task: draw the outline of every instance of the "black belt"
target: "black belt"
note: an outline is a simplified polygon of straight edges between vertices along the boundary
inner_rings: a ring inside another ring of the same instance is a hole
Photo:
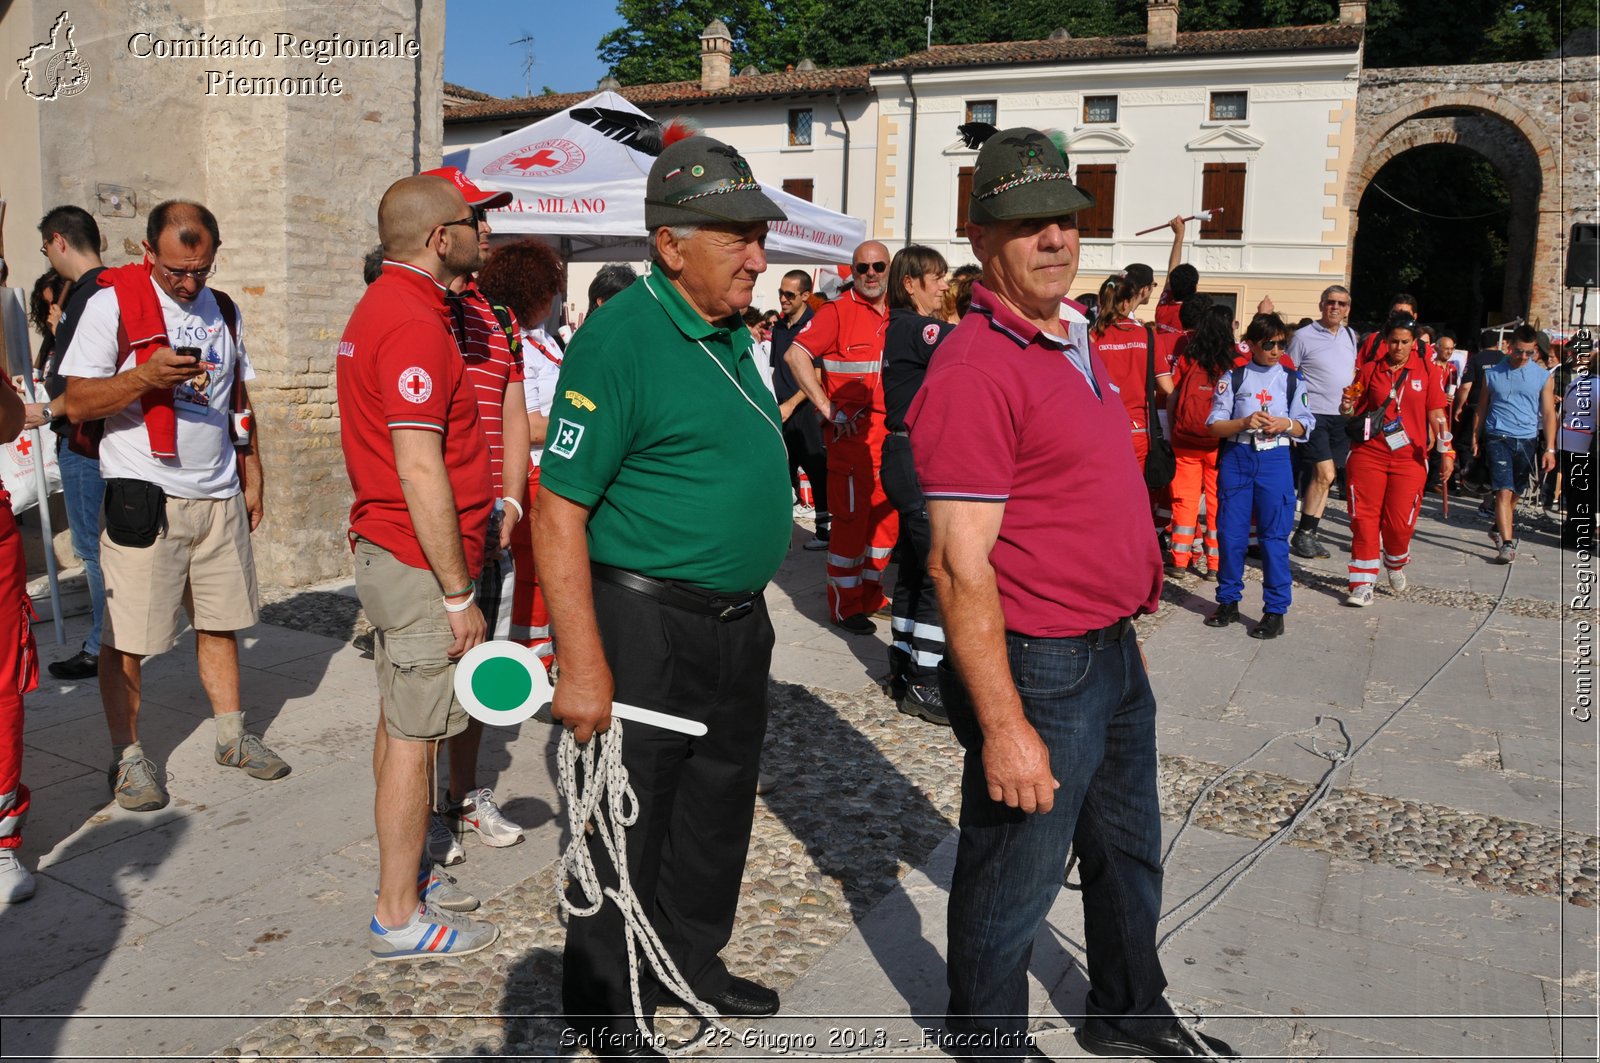
[[[724,623],[740,619],[749,614],[763,594],[761,590],[731,594],[725,594],[707,591],[680,583],[655,579],[632,571],[592,562],[591,573],[594,578],[648,597],[669,606],[700,615],[710,616]]]
[[[909,431],[903,427],[898,429],[891,429],[889,434],[896,436],[909,437]]]
[[[1077,638],[1081,638],[1093,646],[1103,646],[1117,643],[1121,641],[1133,627],[1133,617],[1125,617],[1111,624],[1101,628],[1086,632]]]

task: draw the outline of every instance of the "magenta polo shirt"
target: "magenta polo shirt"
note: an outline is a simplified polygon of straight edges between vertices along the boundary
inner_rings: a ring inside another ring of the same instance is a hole
[[[942,344],[907,417],[918,476],[926,498],[991,502],[1005,505],[999,536],[991,555],[1007,630],[1035,637],[1075,637],[1157,607],[1162,583],[1162,568],[1146,490],[1127,428],[1127,413],[1103,363],[1090,352],[1085,325],[1065,322],[1070,338],[1052,337],[1021,319],[981,285],[973,285],[972,311]]]

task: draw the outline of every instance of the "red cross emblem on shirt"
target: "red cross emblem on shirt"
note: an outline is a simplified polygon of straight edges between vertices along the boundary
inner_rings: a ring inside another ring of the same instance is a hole
[[[1264,388],[1253,396],[1259,401],[1263,410],[1267,407],[1273,396]]]
[[[417,375],[413,375],[407,382],[406,387],[414,394],[421,394],[428,385]]]
[[[24,457],[28,456],[32,448],[31,440],[25,436],[18,440],[16,444],[17,450]]]

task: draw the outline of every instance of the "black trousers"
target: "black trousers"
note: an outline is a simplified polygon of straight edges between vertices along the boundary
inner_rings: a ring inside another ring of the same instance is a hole
[[[803,470],[812,487],[816,511],[827,512],[827,462],[819,424],[811,424],[818,420],[814,407],[806,403],[796,409],[784,426],[783,437],[788,454],[789,476],[798,500],[798,470]]]
[[[931,532],[925,500],[917,479],[909,437],[891,434],[884,443],[879,474],[887,496],[899,514],[898,552],[899,564],[891,605],[893,639],[889,652],[892,685],[897,698],[908,683],[937,687],[937,667],[944,654],[945,640],[936,593],[927,573],[927,560],[931,545]]]
[[[622,758],[638,801],[638,820],[627,831],[627,861],[632,887],[680,972],[701,998],[724,991],[731,977],[718,954],[730,939],[750,837],[760,753],[766,725],[768,673],[775,636],[762,598],[745,617],[728,622],[678,609],[597,579],[593,591],[600,634],[615,682],[615,700],[706,723],[709,733],[701,739],[638,723],[625,725]],[[597,1054],[636,1040],[621,915],[609,900],[594,916],[570,919],[564,956],[563,1007],[569,1024]],[[639,977],[647,1024],[664,992],[645,966]],[[617,877],[601,844],[590,845],[602,885],[616,885]]]

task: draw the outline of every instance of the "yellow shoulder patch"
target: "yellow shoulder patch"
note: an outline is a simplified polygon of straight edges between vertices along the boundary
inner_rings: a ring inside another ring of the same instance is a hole
[[[567,390],[564,397],[575,407],[585,409],[592,412],[596,410],[595,404],[585,396],[576,390]]]

